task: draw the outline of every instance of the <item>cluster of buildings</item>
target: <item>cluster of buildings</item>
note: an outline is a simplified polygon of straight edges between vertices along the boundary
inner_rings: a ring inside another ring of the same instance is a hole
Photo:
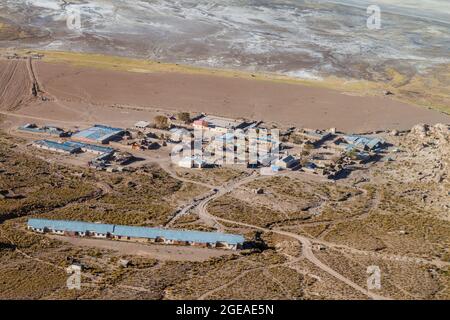
[[[154,150],[158,149],[162,146],[161,139],[158,139],[154,132],[158,130],[160,135],[167,134],[164,130],[159,130],[152,128],[152,124],[147,121],[139,121],[131,128],[123,129],[107,127],[107,130],[117,130],[116,133],[111,132],[112,136],[110,136],[105,132],[107,134],[100,136],[102,137],[98,139],[102,139],[105,141],[102,143],[107,143],[111,146],[116,147],[120,149],[126,149],[138,151],[149,150]]]
[[[385,143],[384,141],[378,138],[369,137],[358,135],[345,135],[341,138],[346,142],[341,143],[344,147],[346,151],[350,151],[354,150],[362,152],[366,151],[377,152],[381,150]]]
[[[89,162],[89,166],[103,170],[110,170],[114,165],[123,166],[135,160],[132,154],[118,151],[110,146],[105,145],[122,139],[126,133],[124,129],[110,127],[102,125],[98,125],[76,132],[67,132],[60,128],[49,126],[38,127],[34,124],[27,124],[18,128],[21,131],[32,133],[52,135],[59,138],[67,138],[56,141],[47,139],[33,141],[32,145],[37,148],[70,155],[82,153],[87,153],[95,155],[95,158]]]
[[[304,157],[304,161],[302,164],[303,171],[328,177],[333,180],[342,172],[349,169],[352,165],[365,163],[372,159],[374,155],[381,151],[385,146],[385,142],[381,139],[373,137],[357,135],[347,135],[337,134],[333,128],[328,131],[308,130],[295,131],[296,138],[300,137],[305,140],[296,143],[300,143],[304,146],[307,146],[310,154]]]
[[[245,165],[252,168],[262,166],[270,165],[269,161],[282,159],[284,155],[279,152],[282,146],[278,137],[260,126],[260,122],[226,118],[206,115],[205,115],[193,121],[191,130],[184,128],[174,128],[170,130],[170,142],[179,144],[172,149],[172,156],[179,154],[179,158],[177,163],[180,167],[191,168],[198,168],[213,167],[225,165]]]
[[[225,134],[232,130],[247,130],[258,125],[255,121],[248,121],[241,119],[233,119],[215,116],[209,115],[203,115],[193,121],[193,128],[202,130],[205,132],[209,132],[215,135]]]
[[[58,137],[65,137],[70,136],[70,132],[67,132],[60,128],[53,126],[44,126],[40,127],[35,124],[29,123],[23,126],[19,127],[19,131],[25,131],[23,132],[42,134],[46,134]]]
[[[335,129],[325,130],[298,129],[293,128],[273,134],[274,130],[268,130],[263,123],[205,115],[194,120],[191,126],[177,127],[170,129],[170,137],[168,141],[177,145],[172,149],[171,156],[176,156],[178,166],[185,168],[201,168],[214,167],[228,164],[235,165],[245,165],[250,168],[260,168],[262,175],[276,174],[279,170],[296,169],[306,172],[334,178],[351,164],[366,162],[384,147],[384,141],[378,138],[356,135],[349,135],[337,134]],[[201,139],[195,136],[201,131]]]
[[[34,133],[43,133],[64,139],[66,141],[38,140],[32,144],[39,148],[69,154],[84,152],[96,154],[96,158],[89,162],[89,166],[102,170],[113,170],[114,166],[123,166],[135,160],[130,152],[116,151],[125,149],[136,150],[154,150],[167,145],[172,148],[170,155],[173,162],[183,168],[207,168],[228,165],[239,165],[254,169],[258,167],[263,175],[271,175],[283,170],[298,170],[327,177],[333,179],[353,164],[367,162],[386,145],[382,139],[367,136],[338,134],[335,129],[326,130],[317,130],[292,128],[282,131],[269,129],[261,122],[227,118],[202,114],[193,118],[191,123],[176,123],[168,118],[169,128],[159,129],[148,121],[138,121],[133,128],[127,130],[97,124],[89,128],[72,133],[56,127],[50,126],[39,127],[29,123],[18,130]]]
[[[59,235],[85,237],[89,237],[101,239],[110,239],[114,240],[179,245],[185,245],[212,248],[219,248],[235,250],[242,248],[245,240],[242,235],[229,234],[214,232],[205,232],[158,228],[130,226],[84,222],[78,221],[40,219],[29,219],[27,226],[29,230],[40,233],[51,233]]]
[[[52,135],[61,139],[55,141],[46,139],[34,141],[33,146],[43,149],[67,154],[88,153],[95,155],[94,159],[89,162],[89,166],[99,169],[109,170],[115,165],[126,165],[134,159],[131,153],[116,150],[113,146],[127,146],[131,149],[154,149],[166,144],[172,144],[171,160],[176,159],[178,166],[185,168],[204,168],[225,165],[244,165],[249,168],[259,168],[262,175],[273,175],[282,170],[298,170],[334,179],[344,170],[354,164],[368,161],[385,147],[385,141],[376,137],[339,134],[333,129],[327,131],[291,128],[282,132],[268,129],[260,122],[231,119],[206,115],[201,115],[190,124],[180,125],[164,130],[152,128],[148,121],[140,121],[135,124],[135,128],[126,130],[102,125],[95,125],[89,128],[72,133],[56,127],[48,126],[39,127],[33,124],[28,124],[18,129],[27,132]],[[117,225],[59,220],[29,219],[28,228],[36,232],[127,241],[147,242],[233,249],[241,248],[245,239],[240,235],[218,233]]]

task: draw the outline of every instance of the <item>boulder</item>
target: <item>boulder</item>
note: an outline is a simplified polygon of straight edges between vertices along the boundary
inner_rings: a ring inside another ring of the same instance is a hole
[[[410,134],[411,134],[418,137],[423,139],[424,138],[428,135],[429,130],[429,126],[425,124],[417,124],[419,125],[415,125],[411,130]]]

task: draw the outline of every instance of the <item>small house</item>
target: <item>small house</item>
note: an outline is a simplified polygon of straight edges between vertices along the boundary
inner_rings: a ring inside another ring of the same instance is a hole
[[[298,160],[296,159],[291,155],[288,155],[280,159],[275,162],[275,165],[282,169],[286,169],[293,168],[298,165]]]
[[[138,129],[145,129],[150,127],[150,122],[146,121],[140,121],[136,122],[134,126]]]
[[[194,157],[185,157],[181,159],[178,163],[179,168],[180,167],[187,168],[196,168],[200,169],[206,167],[206,162],[202,159],[198,157],[192,156]]]

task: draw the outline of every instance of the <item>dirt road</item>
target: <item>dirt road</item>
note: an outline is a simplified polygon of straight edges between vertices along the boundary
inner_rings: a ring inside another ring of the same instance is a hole
[[[267,232],[271,232],[293,238],[301,243],[304,257],[311,262],[317,267],[344,283],[372,299],[382,300],[390,298],[381,296],[367,290],[340,274],[330,267],[320,261],[314,254],[312,250],[312,244],[311,239],[297,234],[279,230],[269,229],[236,221],[220,218],[210,214],[207,209],[207,205],[212,201],[224,195],[245,184],[258,179],[263,179],[268,177],[261,176],[255,172],[255,173],[250,176],[244,178],[237,181],[233,181],[221,186],[215,187],[218,191],[207,197],[195,206],[198,211],[199,216],[207,225],[215,228],[220,231],[224,231],[225,227],[219,223],[222,222],[238,225]],[[195,181],[188,181],[191,183],[198,183]]]
[[[297,234],[284,231],[269,229],[236,221],[220,218],[210,214],[207,209],[207,205],[212,201],[224,195],[245,184],[255,180],[267,178],[267,177],[259,176],[256,172],[252,175],[239,180],[228,183],[223,186],[215,187],[218,191],[207,197],[195,206],[198,211],[199,216],[207,225],[215,228],[220,231],[224,231],[224,227],[219,222],[224,222],[242,226],[267,232],[271,232],[293,238],[301,243],[304,257],[316,266],[339,280],[372,299],[383,300],[389,298],[378,295],[363,288],[337,272],[330,267],[320,261],[313,253],[311,239]],[[190,183],[196,183],[198,182],[189,180]]]

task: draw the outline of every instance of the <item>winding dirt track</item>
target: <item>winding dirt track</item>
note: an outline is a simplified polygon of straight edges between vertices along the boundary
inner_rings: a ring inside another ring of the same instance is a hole
[[[330,267],[320,261],[314,254],[312,250],[312,244],[309,238],[304,237],[290,232],[268,229],[252,225],[221,218],[215,217],[213,218],[220,221],[239,225],[267,232],[271,232],[293,238],[297,240],[302,244],[302,248],[303,254],[308,261],[312,262],[316,266],[334,277],[344,283],[367,296],[372,299],[379,300],[386,300],[390,298],[378,295],[363,288],[339,273],[334,270]]]
[[[312,242],[324,245],[338,251],[346,251],[353,254],[369,256],[394,261],[423,264],[431,264],[440,267],[449,266],[450,263],[437,260],[429,260],[413,257],[390,254],[386,254],[367,251],[357,249],[343,245],[339,245],[318,239],[310,238],[293,233],[281,230],[265,228],[258,226],[218,217],[212,215],[208,212],[207,207],[210,202],[227,194],[239,187],[243,185],[259,179],[265,179],[270,177],[254,174],[239,180],[215,187],[218,191],[205,196],[204,200],[198,201],[194,201],[183,209],[172,221],[173,222],[177,217],[187,213],[193,209],[197,209],[200,219],[209,226],[223,232],[225,228],[220,222],[228,223],[262,231],[275,233],[295,239],[301,243],[304,257],[317,267],[344,283],[372,299],[381,300],[391,299],[389,297],[385,297],[369,291],[350,280],[319,260],[314,254],[312,250]],[[172,176],[172,177],[181,181],[200,185],[204,186],[205,184],[200,182],[179,177],[164,164],[161,168]],[[370,208],[363,216],[349,218],[350,221],[364,218],[371,212]],[[283,175],[290,175],[290,172],[280,174]],[[365,192],[367,191],[359,187],[361,191]]]
[[[220,222],[228,223],[262,231],[275,233],[295,239],[301,243],[304,257],[316,266],[342,282],[372,299],[381,300],[390,299],[389,297],[385,297],[369,291],[350,280],[319,260],[314,254],[312,250],[312,242],[325,245],[333,249],[341,251],[343,250],[355,254],[368,256],[395,261],[399,261],[411,263],[430,264],[441,267],[450,265],[448,262],[434,260],[430,261],[425,259],[395,255],[385,254],[360,250],[343,245],[339,245],[321,240],[310,238],[286,231],[271,229],[214,216],[209,213],[207,209],[208,204],[212,201],[227,194],[237,188],[243,185],[259,179],[271,178],[264,176],[259,176],[257,173],[240,180],[217,187],[217,192],[209,195],[199,202],[195,202],[184,211],[186,213],[195,207],[198,211],[199,217],[209,226],[213,227],[220,231],[224,231],[224,227]],[[186,179],[182,181],[196,184],[200,182]],[[357,217],[355,218],[350,218],[350,220],[362,219],[364,217]],[[173,174],[174,179],[178,179],[177,175]],[[165,165],[162,169],[169,170]],[[288,172],[282,175],[289,175]],[[364,193],[367,190],[361,189]],[[368,213],[363,216],[367,216]]]
[[[218,221],[242,226],[267,232],[270,232],[293,238],[302,244],[302,252],[305,258],[317,267],[356,290],[372,299],[381,300],[391,299],[390,298],[378,295],[365,289],[339,273],[319,260],[314,254],[312,250],[312,239],[293,233],[279,230],[269,229],[249,224],[217,217],[210,214],[207,209],[207,205],[212,201],[230,192],[238,187],[255,180],[268,178],[257,174],[253,174],[240,180],[217,187],[218,191],[206,198],[196,205],[200,218],[208,225],[213,227],[222,232],[224,228]],[[198,183],[197,181],[187,180],[191,183]],[[177,178],[176,174],[173,178]]]
[[[344,283],[372,299],[381,300],[389,299],[387,298],[373,293],[363,288],[320,261],[313,253],[311,240],[308,238],[294,233],[283,231],[264,228],[257,226],[231,220],[216,217],[210,214],[207,210],[207,206],[209,202],[227,193],[233,189],[241,185],[249,182],[258,179],[258,176],[253,176],[251,177],[240,181],[234,185],[224,189],[212,197],[203,201],[199,207],[199,215],[210,221],[214,221],[217,226],[217,221],[219,221],[234,224],[242,226],[267,232],[270,232],[293,238],[300,242],[302,245],[302,249],[304,257],[316,266],[334,277]]]

